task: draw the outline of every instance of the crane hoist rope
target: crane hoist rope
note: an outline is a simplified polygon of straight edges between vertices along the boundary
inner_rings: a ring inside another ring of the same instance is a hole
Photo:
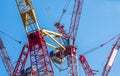
[[[117,35],[113,37],[107,41],[91,49],[81,54],[86,55],[93,52],[98,49],[99,49],[109,43],[113,40],[119,36],[120,36],[120,34],[117,34]]]
[[[28,45],[29,47],[24,46],[29,49],[27,53],[25,55],[24,50],[25,50],[23,47],[23,49],[20,56],[18,60],[18,61],[22,62],[20,64],[18,62],[16,65],[15,69],[13,73],[13,76],[15,76],[19,74],[23,69],[24,68],[26,63],[26,59],[28,58],[28,52],[30,56],[30,62],[32,67],[37,70],[37,76],[41,76],[41,74],[46,76],[47,75],[54,75],[54,74],[50,58],[48,51],[47,45],[48,46],[49,46],[55,49],[56,48],[58,47],[56,47],[57,45],[64,51],[65,49],[65,47],[55,38],[60,38],[62,35],[58,33],[51,31],[40,28],[36,17],[34,9],[32,4],[32,0],[16,0],[17,6],[19,10],[19,12],[21,16],[25,31],[27,35],[29,45],[28,43]],[[58,45],[51,44],[53,43],[47,43],[45,39],[45,37],[49,38],[54,42],[57,44]],[[24,58],[20,57],[22,56],[26,56]],[[25,61],[23,62],[21,61]]]
[[[11,39],[16,42],[20,44],[24,44],[25,43],[21,41],[16,39],[11,36],[0,30],[0,33],[9,38],[10,39]]]
[[[62,12],[62,13],[58,21],[58,23],[60,23],[62,19],[68,8],[70,4],[71,0],[67,0]]]

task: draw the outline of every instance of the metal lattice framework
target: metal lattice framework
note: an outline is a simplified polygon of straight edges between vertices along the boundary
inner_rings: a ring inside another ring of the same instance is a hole
[[[107,61],[104,67],[102,74],[102,76],[108,76],[109,73],[111,69],[117,55],[120,48],[120,37],[119,37],[116,42],[111,51]]]
[[[94,72],[93,74],[92,70],[89,65],[84,55],[80,55],[80,58],[79,59],[81,63],[84,70],[86,76],[94,76]]]
[[[27,43],[26,45],[24,45],[21,53],[16,65],[14,71],[12,75],[14,76],[19,75],[20,75],[20,72],[24,69],[28,56],[29,52]]]
[[[79,23],[82,7],[82,5],[83,1],[81,0],[74,0],[74,5],[73,9],[72,16],[70,24],[69,31],[68,33],[65,32],[64,27],[65,26],[62,26],[59,22],[55,24],[55,25],[58,30],[58,32],[62,34],[64,36],[61,37],[63,41],[64,44],[67,40],[68,42],[68,44],[64,47],[66,47],[66,50],[64,50],[64,56],[67,56],[67,60],[68,70],[68,76],[78,76],[78,67],[77,69],[78,65],[77,60],[76,50],[76,46],[75,48],[74,44],[76,37],[78,29]],[[70,46],[69,44],[69,42],[71,42]],[[58,55],[59,58],[59,54],[55,54]]]
[[[46,43],[43,37],[43,35],[39,27],[38,26],[38,25],[35,13],[33,8],[32,1],[30,0],[17,0],[17,3],[20,14],[23,22],[24,26],[28,39],[29,44],[28,45],[29,47],[28,48],[29,52],[26,52],[30,54],[30,60],[31,66],[37,70],[37,76],[45,76],[49,74],[53,75],[53,70],[52,65],[50,60],[50,56],[49,56]],[[12,74],[14,75],[12,76],[17,75],[17,72],[19,72],[23,69],[25,64],[26,64],[26,57],[27,59],[28,54],[25,55],[23,51],[22,53],[18,61],[18,63],[17,70],[13,71],[16,72]],[[27,56],[23,58],[24,61],[25,59],[25,62],[22,62],[22,55],[23,55]],[[18,69],[20,66],[22,67],[20,68],[22,69]],[[20,64],[20,63],[24,63],[21,65]]]
[[[60,48],[59,49],[60,51],[57,53],[59,58],[61,58],[61,53],[60,55],[61,51],[63,55],[62,56],[64,55],[64,57],[67,56],[68,70],[68,76],[78,76],[78,62],[76,52],[76,47],[74,45],[75,39],[76,37],[79,24],[80,17],[81,13],[82,5],[83,1],[81,0],[75,0],[74,6],[73,9],[71,21],[68,34],[65,32],[63,26],[59,24],[61,23],[56,23],[56,25],[55,25],[58,29],[59,33],[57,33],[50,31],[42,29],[39,28],[38,24],[34,10],[31,0],[18,0],[16,1],[22,20],[22,21],[24,25],[25,31],[27,35],[28,40],[28,44],[24,46],[18,60],[14,70],[12,74],[12,76],[16,76],[21,74],[20,73],[24,68],[27,61],[28,55],[30,55],[30,59],[31,67],[35,68],[37,70],[36,75],[39,76],[53,76],[54,74],[52,66],[50,59],[50,57],[48,53],[47,45],[50,46],[55,49],[58,49],[58,46],[57,47],[51,44],[46,42],[44,38],[44,36],[46,36],[50,38],[59,45]],[[71,43],[68,42],[67,45],[63,46],[60,42],[55,39],[57,37],[61,37],[63,41],[64,44],[66,41],[70,41]],[[59,34],[60,33],[62,34]]]
[[[3,43],[1,37],[0,39],[0,56],[5,67],[9,75],[9,76],[13,76],[12,75],[14,68],[11,61],[9,56],[8,55],[5,47]]]

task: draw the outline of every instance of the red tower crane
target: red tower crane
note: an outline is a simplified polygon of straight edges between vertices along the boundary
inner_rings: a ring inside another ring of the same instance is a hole
[[[111,69],[117,55],[120,48],[120,36],[113,47],[111,52],[105,65],[102,73],[102,76],[108,76],[109,73]]]
[[[52,65],[50,60],[50,56],[49,56],[47,47],[46,42],[43,36],[48,34],[44,29],[44,31],[39,28],[38,24],[34,10],[32,3],[32,1],[30,0],[17,0],[16,2],[21,16],[27,36],[28,40],[28,45],[25,45],[23,48],[17,63],[16,65],[12,76],[14,76],[19,75],[22,70],[24,69],[28,55],[30,55],[30,59],[31,67],[33,67],[35,70],[36,68],[37,74],[36,76],[44,76],[48,75],[52,76],[53,74],[53,70]]]
[[[77,60],[78,62],[76,52],[76,47],[74,45],[76,36],[78,29],[81,12],[82,6],[83,1],[81,0],[74,0],[74,5],[72,15],[71,21],[69,29],[69,32],[67,33],[65,32],[64,27],[64,26],[59,23],[61,22],[56,23],[55,25],[58,30],[58,32],[62,34],[62,37],[61,37],[65,46],[66,49],[64,50],[59,49],[60,51],[56,53],[54,54],[56,55],[51,55],[51,57],[54,57],[55,56],[61,59],[66,56],[67,56],[67,60],[68,70],[68,76],[78,76],[78,67]],[[63,14],[65,11],[66,10],[63,10]],[[55,61],[54,61],[54,62],[58,63]],[[62,60],[61,61],[62,63]]]
[[[52,63],[51,65],[50,57],[48,53],[47,45],[48,45],[56,49],[60,50],[61,51],[57,53],[61,60],[62,57],[60,56],[67,56],[68,70],[68,75],[71,76],[78,76],[78,67],[77,62],[76,47],[74,45],[77,32],[79,23],[79,21],[81,13],[82,5],[82,1],[80,0],[75,0],[73,11],[72,17],[71,19],[70,28],[68,34],[64,33],[65,34],[61,33],[64,32],[64,31],[63,27],[62,30],[61,32],[59,31],[61,34],[46,30],[42,29],[39,28],[38,24],[34,10],[31,0],[16,0],[17,5],[22,19],[27,36],[28,40],[28,44],[24,45],[24,46],[18,60],[14,70],[11,76],[14,76],[21,75],[20,72],[24,69],[28,56],[29,55],[30,55],[30,59],[31,67],[32,67],[37,70],[36,75],[37,76],[44,76],[48,75],[49,76],[53,76],[54,73],[53,72]],[[53,45],[46,42],[44,38],[46,36],[50,38],[60,46],[60,48],[58,48],[54,46]],[[55,41],[55,37],[61,37],[63,40],[65,47],[56,40]],[[57,28],[58,26],[62,27],[61,25],[57,25],[58,23],[56,25]],[[66,36],[64,40],[63,37],[65,36]],[[61,31],[61,28],[58,28],[58,30],[60,29]],[[32,75],[34,74],[32,71]],[[61,53],[62,51],[62,55]]]
[[[80,58],[79,59],[81,63],[83,68],[86,75],[87,76],[94,76],[94,74],[87,61],[84,55],[80,55]]]
[[[8,55],[5,47],[3,43],[1,37],[0,39],[0,56],[2,60],[2,62],[3,62],[6,69],[9,75],[9,76],[13,76],[12,75],[14,69],[9,56]]]
[[[22,19],[27,36],[28,40],[28,44],[24,45],[24,46],[18,60],[12,75],[13,76],[19,75],[22,70],[24,69],[28,56],[29,55],[30,55],[30,59],[31,67],[33,67],[33,69],[36,69],[36,72],[32,72],[32,75],[36,74],[36,76],[53,76],[54,74],[51,62],[49,53],[48,52],[47,45],[52,47],[56,49],[57,47],[50,43],[47,43],[44,38],[45,37],[47,37],[51,39],[60,47],[64,50],[65,48],[61,43],[56,40],[56,38],[58,38],[62,36],[61,34],[47,30],[39,28],[39,27],[36,17],[32,3],[32,1],[30,0],[17,0],[16,2]],[[32,71],[32,68],[31,69]]]

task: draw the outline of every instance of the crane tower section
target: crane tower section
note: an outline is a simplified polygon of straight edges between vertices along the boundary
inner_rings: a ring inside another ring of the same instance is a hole
[[[50,59],[50,55],[49,57],[47,46],[45,41],[43,37],[42,30],[41,31],[38,25],[38,24],[34,10],[32,3],[32,1],[30,0],[17,0],[16,2],[21,16],[23,24],[24,24],[24,26],[28,39],[28,41],[29,45],[28,43],[29,49],[28,47],[30,54],[30,59],[31,67],[34,67],[37,71],[37,76],[42,76],[51,75],[49,76],[53,75],[53,70],[52,65]]]
[[[72,14],[70,25],[68,35],[69,35],[69,39],[70,37],[73,41],[73,45],[74,44],[78,30],[78,28],[80,20],[81,12],[82,10],[83,0],[75,0],[73,9]]]
[[[81,63],[83,68],[86,75],[87,76],[94,76],[94,74],[87,61],[84,55],[80,55],[80,58],[79,59]]]
[[[78,29],[80,17],[81,13],[83,0],[74,0],[74,3],[72,15],[69,29],[69,31],[67,34],[65,30],[64,31],[64,26],[59,23],[59,22],[55,24],[55,25],[58,30],[58,32],[62,34],[62,37],[61,38],[63,42],[66,49],[63,51],[59,51],[59,52],[55,54],[55,56],[60,57],[60,53],[61,54],[65,55],[62,57],[67,57],[68,72],[68,76],[79,76],[78,73],[78,62],[76,52],[76,46],[75,48],[74,44],[76,37]]]
[[[13,70],[14,68],[8,55],[5,47],[3,43],[1,37],[0,40],[0,56],[2,60],[7,71],[9,75],[10,76],[12,76]]]
[[[27,43],[25,46],[24,44],[24,46],[21,53],[16,65],[13,72],[12,76],[22,75],[19,73],[23,70],[28,57],[29,52]]]
[[[120,48],[120,37],[119,37],[112,49],[112,50],[109,56],[105,66],[104,67],[102,74],[102,76],[108,76],[109,73],[111,69],[117,55]]]

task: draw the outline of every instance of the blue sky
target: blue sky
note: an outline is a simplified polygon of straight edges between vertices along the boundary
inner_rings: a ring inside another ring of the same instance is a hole
[[[120,33],[119,29],[120,27],[120,0],[84,0],[84,2],[81,16],[79,29],[78,32],[75,45],[76,45],[77,49],[77,54],[79,55],[84,52],[99,45],[108,40],[117,34]],[[0,30],[3,31],[16,39],[20,40],[26,43],[27,42],[27,38],[24,29],[23,24],[16,5],[15,0],[2,0],[0,3],[1,10],[0,11]],[[58,21],[58,20],[60,16],[66,0],[57,0],[53,1],[47,0],[33,0],[33,3],[38,21],[39,22],[39,26],[42,28],[48,29],[54,31],[56,30],[54,26],[55,22]],[[87,59],[92,69],[98,70],[101,71],[94,76],[100,76],[107,59],[108,56],[112,48],[114,43],[115,43],[116,39],[114,40],[102,48],[99,49],[94,52],[87,55],[86,56]],[[5,46],[14,66],[16,66],[15,65],[20,53],[23,46],[24,45],[19,44],[12,40],[2,34],[0,34],[0,36],[3,39]],[[111,71],[109,74],[109,76],[119,76],[120,74],[119,65],[120,65],[119,61],[120,57],[119,53],[118,55],[113,66]],[[66,14],[61,22],[61,23],[65,25],[65,29],[68,31],[70,21],[71,9],[72,6],[70,6],[67,13]],[[0,60],[0,70],[0,75],[8,76],[1,59]],[[67,71],[61,72],[61,73],[56,69],[54,65],[53,64],[55,75],[56,76],[60,76],[67,75]],[[85,76],[82,67],[81,69],[80,61],[79,64],[79,72],[80,76]],[[67,67],[66,66],[65,62],[62,66],[63,66]],[[73,4],[73,0],[72,0],[71,5]],[[29,66],[29,63],[27,63],[27,66]]]

